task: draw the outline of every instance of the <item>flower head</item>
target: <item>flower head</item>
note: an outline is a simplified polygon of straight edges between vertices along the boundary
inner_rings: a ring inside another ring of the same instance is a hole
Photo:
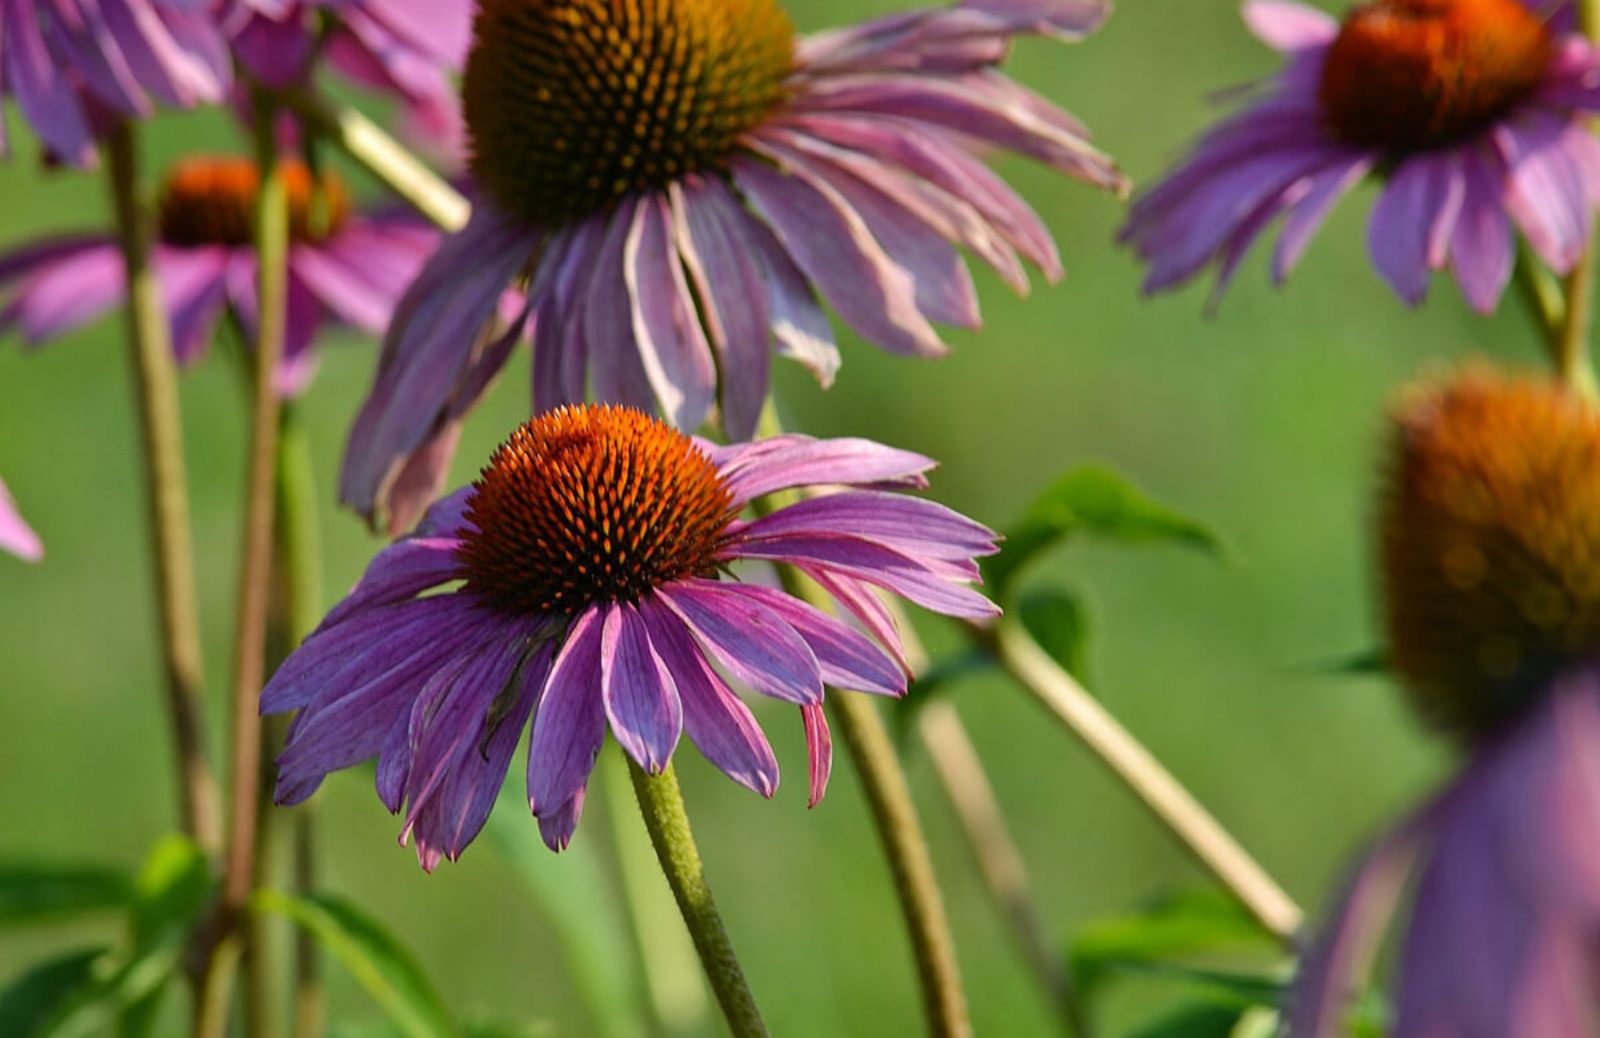
[[[456,105],[450,74],[460,70],[465,55],[473,4],[455,0],[227,0],[223,23],[234,51],[253,75],[273,87],[284,88],[302,84],[312,73],[319,59],[354,83],[400,97],[419,124],[431,122]]]
[[[16,508],[15,503],[4,483],[0,480],[0,549],[28,561],[36,561],[43,556],[43,546],[37,535],[22,518]]]
[[[716,406],[735,439],[752,434],[765,396],[772,350],[806,363],[825,385],[838,367],[837,349],[818,295],[864,338],[894,352],[931,357],[946,351],[934,324],[978,325],[977,298],[959,246],[989,263],[1020,292],[1028,288],[1023,259],[1055,279],[1061,263],[1048,232],[1024,202],[974,156],[985,145],[1015,150],[1103,188],[1120,189],[1125,181],[1074,119],[996,71],[1014,36],[1030,32],[1075,40],[1096,28],[1107,11],[1101,0],[973,0],[878,18],[855,27],[797,39],[778,0],[672,0],[622,7],[597,0],[487,0],[480,4],[462,90],[477,202],[469,226],[445,242],[409,292],[389,335],[373,389],[351,434],[341,489],[346,503],[399,529],[414,521],[448,457],[438,449],[526,331],[533,337],[535,410],[593,396],[662,413],[679,428],[696,428]],[[526,297],[520,314],[497,338],[482,335],[508,283]]]
[[[824,686],[897,696],[907,687],[898,634],[874,589],[887,590],[940,613],[970,617],[993,616],[994,606],[965,585],[977,579],[976,557],[993,552],[993,533],[937,504],[888,489],[923,486],[931,460],[866,441],[785,436],[726,447],[711,447],[635,410],[605,404],[559,408],[527,423],[499,448],[476,482],[435,504],[414,533],[377,555],[360,583],[274,677],[263,695],[264,712],[299,710],[279,763],[278,800],[292,803],[308,798],[328,773],[377,756],[379,796],[392,811],[407,810],[402,840],[415,836],[424,868],[460,854],[486,820],[523,728],[530,727],[527,784],[530,806],[550,847],[564,848],[577,825],[588,777],[609,728],[627,753],[649,772],[664,769],[683,732],[728,777],[768,797],[778,787],[779,769],[760,727],[727,680],[800,708],[810,746],[811,802],[824,792],[831,759],[822,703]],[[876,639],[779,589],[739,579],[734,568],[749,562],[792,564],[822,586]],[[749,521],[738,517],[751,501],[772,492],[815,485],[844,485]]]
[[[1494,311],[1512,272],[1517,227],[1544,261],[1563,274],[1578,260],[1600,192],[1600,146],[1583,124],[1583,116],[1600,110],[1600,51],[1533,0],[1377,0],[1352,7],[1342,21],[1291,0],[1247,0],[1244,17],[1253,31],[1289,61],[1251,106],[1207,132],[1177,169],[1137,199],[1121,236],[1150,264],[1144,288],[1152,293],[1177,286],[1214,264],[1218,271],[1214,305],[1252,244],[1281,216],[1283,226],[1271,265],[1273,280],[1283,283],[1340,197],[1371,174],[1385,181],[1370,223],[1368,244],[1375,267],[1403,299],[1413,305],[1425,298],[1431,272],[1450,267],[1469,305],[1484,313]]]
[[[438,236],[418,218],[403,212],[364,214],[354,209],[340,180],[329,171],[315,179],[302,163],[289,163],[283,168],[290,198],[291,229],[287,338],[279,385],[286,395],[302,391],[315,369],[314,339],[329,318],[375,335],[381,333],[404,287],[419,268]],[[151,259],[164,291],[176,356],[188,364],[204,355],[223,311],[232,311],[254,342],[257,270],[252,232],[259,171],[250,159],[198,155],[176,164],[167,176],[159,197],[159,238]],[[0,256],[0,284],[9,300],[0,314],[0,333],[19,330],[29,345],[37,346],[102,315],[123,302],[126,279],[119,247],[109,236],[93,234],[49,239]]]
[[[1398,948],[1393,1038],[1480,1034],[1522,1038],[1591,1034],[1600,1022],[1600,879],[1595,848],[1600,846],[1600,659],[1600,569],[1600,418],[1590,405],[1550,382],[1511,380],[1474,368],[1405,398],[1395,422],[1392,474],[1381,505],[1382,564],[1394,668],[1425,718],[1463,736],[1470,760],[1446,789],[1379,841],[1359,865],[1302,965],[1288,1033],[1295,1038],[1332,1038],[1345,1034],[1344,1017],[1413,878],[1415,891]]]
[[[129,117],[149,115],[156,101],[184,108],[222,100],[231,81],[231,67],[220,31],[204,5],[181,0],[55,0],[49,3],[11,3],[0,6],[0,98],[11,97],[50,153],[62,161],[81,166],[92,162],[97,128],[107,115]],[[0,126],[0,152],[7,146]]]

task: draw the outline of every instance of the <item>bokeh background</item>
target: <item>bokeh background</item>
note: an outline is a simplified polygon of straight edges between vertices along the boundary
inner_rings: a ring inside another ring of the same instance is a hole
[[[1223,561],[1176,549],[1076,544],[1052,556],[1034,577],[1082,592],[1094,613],[1093,675],[1096,692],[1309,908],[1321,905],[1349,853],[1443,774],[1449,759],[1414,727],[1382,679],[1330,675],[1324,665],[1377,644],[1369,574],[1369,522],[1385,403],[1400,382],[1464,352],[1534,364],[1534,340],[1514,298],[1493,321],[1474,318],[1442,279],[1424,310],[1408,312],[1378,280],[1363,256],[1367,192],[1342,205],[1286,290],[1271,289],[1259,254],[1245,267],[1215,319],[1203,317],[1206,286],[1143,301],[1135,261],[1112,244],[1122,204],[1019,160],[1000,163],[1058,236],[1069,276],[1023,300],[980,271],[987,326],[981,334],[951,333],[955,356],[933,363],[892,358],[847,337],[837,387],[823,394],[798,367],[781,367],[777,385],[789,421],[819,435],[866,435],[942,458],[932,493],[962,511],[1004,526],[1054,474],[1085,460],[1115,464],[1149,492],[1215,526],[1230,546]],[[127,366],[118,323],[111,319],[38,353],[0,343],[0,471],[48,545],[40,567],[0,558],[0,857],[23,860],[136,862],[174,824]],[[713,884],[776,1035],[914,1035],[921,1025],[909,957],[885,869],[849,764],[842,758],[825,803],[806,810],[800,725],[790,709],[763,713],[787,779],[770,804],[718,777],[690,750],[679,769]],[[485,840],[431,878],[421,873],[361,771],[334,778],[315,799],[326,888],[352,896],[410,942],[452,1006],[592,1033],[548,912],[533,899],[517,855]],[[1050,930],[1064,942],[1085,922],[1206,881],[1181,850],[1077,744],[1001,678],[972,678],[951,690],[983,753],[1027,859]],[[1242,29],[1234,0],[1125,0],[1102,35],[1076,47],[1024,42],[1010,71],[1085,119],[1138,183],[1153,180],[1217,110],[1211,95],[1271,71],[1274,59]],[[213,711],[219,727],[229,648],[244,443],[244,386],[227,348],[185,375],[183,390]],[[990,907],[926,761],[913,749],[907,760],[948,898],[979,1034],[1040,1037],[1058,1032]],[[302,407],[323,487],[328,593],[348,588],[379,545],[352,516],[333,509],[333,480],[344,431],[373,368],[374,344],[351,337],[328,342],[323,369]],[[49,231],[106,225],[104,184],[86,175],[43,173],[28,143],[0,173],[0,246]],[[471,419],[455,475],[461,483],[527,411],[525,355]],[[220,114],[163,117],[150,135],[153,168],[191,149],[242,150],[243,140]],[[578,857],[533,857],[539,880],[557,888],[608,857],[614,829],[598,801],[578,833]],[[93,925],[34,933],[0,932],[0,981]],[[887,0],[790,0],[796,22],[813,29],[906,5]],[[1114,1033],[1136,1026],[1167,997],[1159,984],[1131,982],[1113,1000]],[[334,1017],[359,1025],[379,1018],[359,988],[331,969]],[[953,644],[938,620],[920,624],[934,645]]]

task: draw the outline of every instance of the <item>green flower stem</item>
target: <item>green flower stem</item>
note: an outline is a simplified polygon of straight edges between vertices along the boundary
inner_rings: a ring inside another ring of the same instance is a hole
[[[691,938],[680,923],[670,891],[661,878],[649,840],[635,822],[625,779],[626,762],[620,754],[607,756],[607,769],[600,777],[599,792],[611,822],[617,870],[633,941],[652,1033],[664,1036],[698,1035],[707,1031],[709,1006],[703,981],[694,963],[695,953]]]
[[[442,179],[375,123],[352,107],[338,103],[308,89],[284,93],[280,100],[309,123],[319,135],[333,142],[364,168],[442,229],[453,232],[465,227],[471,211],[470,203],[447,182]]]
[[[969,637],[992,652],[1001,666],[1074,734],[1081,739],[1263,926],[1286,943],[1291,945],[1303,922],[1303,912],[1212,815],[1104,707],[1038,646],[1018,621],[1006,619],[992,625],[967,624]]]
[[[223,826],[218,783],[205,746],[203,711],[204,677],[194,567],[194,557],[176,370],[164,304],[149,259],[153,233],[152,214],[140,182],[138,146],[133,125],[123,122],[110,132],[107,145],[118,238],[126,268],[128,292],[127,337],[134,371],[154,561],[156,597],[167,689],[167,705],[178,772],[180,810],[184,829],[207,852],[221,851]]]
[[[209,937],[208,963],[202,984],[196,1038],[221,1038],[225,1034],[234,975],[239,956],[238,925],[243,917],[256,872],[261,728],[258,701],[265,669],[269,604],[271,596],[278,432],[281,406],[276,384],[285,338],[289,211],[287,189],[280,165],[276,134],[276,103],[259,89],[254,96],[256,157],[261,174],[255,233],[258,268],[258,332],[254,360],[253,415],[249,441],[235,651],[232,743],[233,761],[230,797],[232,817],[220,899]]]
[[[1590,348],[1594,303],[1594,282],[1596,274],[1596,246],[1594,221],[1591,213],[1586,243],[1577,263],[1564,282],[1565,306],[1561,321],[1554,328],[1551,344],[1552,359],[1559,377],[1591,402],[1600,402],[1600,385],[1597,381]],[[1579,30],[1591,39],[1600,40],[1600,0],[1578,0],[1576,5]]]
[[[734,1038],[765,1038],[768,1033],[752,995],[706,881],[674,771],[670,764],[660,775],[651,777],[630,760],[629,769],[638,803],[656,853],[694,943],[707,976]]]

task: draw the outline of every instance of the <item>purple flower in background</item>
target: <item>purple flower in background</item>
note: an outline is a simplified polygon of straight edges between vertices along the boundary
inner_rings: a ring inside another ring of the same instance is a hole
[[[406,806],[402,843],[414,836],[423,868],[457,857],[484,824],[530,716],[527,782],[530,805],[551,848],[566,847],[579,820],[587,781],[609,728],[628,755],[653,774],[665,768],[683,732],[728,777],[768,797],[778,787],[779,769],[763,732],[723,677],[801,709],[810,748],[811,802],[823,795],[831,762],[822,687],[899,696],[907,686],[898,633],[875,587],[948,615],[984,618],[997,610],[967,584],[979,579],[975,558],[994,551],[994,533],[936,503],[888,491],[890,486],[921,487],[932,460],[865,441],[784,436],[725,447],[709,446],[631,408],[582,404],[555,410],[525,424],[498,450],[476,483],[435,504],[415,532],[377,555],[359,584],[276,674],[262,695],[263,712],[298,710],[278,765],[277,801],[302,802],[332,772],[376,756],[378,795],[392,812]],[[732,568],[746,562],[792,564],[823,586],[875,639],[779,589],[738,580]],[[748,522],[738,516],[756,497],[817,484],[865,486],[810,497]]]
[[[0,99],[11,98],[52,156],[79,167],[93,161],[95,132],[107,117],[147,116],[156,101],[184,108],[222,100],[232,79],[228,52],[211,14],[192,0],[0,0]],[[4,128],[0,124],[0,150],[6,147]]]
[[[305,165],[296,163],[285,166],[292,204],[287,337],[279,384],[286,395],[301,392],[315,371],[314,338],[329,318],[377,336],[384,329],[396,302],[439,238],[430,226],[406,211],[369,215],[353,212],[340,181],[325,173],[318,189]],[[253,243],[253,215],[259,179],[255,163],[242,158],[198,157],[181,162],[171,173],[161,195],[159,239],[152,260],[164,292],[177,359],[187,365],[203,356],[225,311],[236,315],[250,343],[255,339],[257,267]],[[125,275],[119,247],[108,235],[80,235],[43,241],[0,257],[0,285],[8,302],[0,312],[0,334],[18,330],[28,345],[36,347],[121,305],[125,296]]]
[[[1244,17],[1257,36],[1287,57],[1287,65],[1251,106],[1210,130],[1175,171],[1136,200],[1121,236],[1150,264],[1143,288],[1153,293],[1179,285],[1213,264],[1218,270],[1213,307],[1253,242],[1283,216],[1270,271],[1279,285],[1286,279],[1332,208],[1350,189],[1375,173],[1384,181],[1368,230],[1371,261],[1403,300],[1414,306],[1426,296],[1431,272],[1450,267],[1469,305],[1483,313],[1493,312],[1514,269],[1516,227],[1542,259],[1559,273],[1570,271],[1585,244],[1600,191],[1600,147],[1582,118],[1600,109],[1600,50],[1564,29],[1571,11],[1545,16],[1550,4],[1505,0],[1383,0],[1354,7],[1342,23],[1322,11],[1287,0],[1249,0]]]
[[[1053,279],[1062,272],[1054,241],[1028,205],[975,156],[992,147],[1013,150],[1103,188],[1121,190],[1124,180],[1075,119],[996,71],[1015,36],[1031,32],[1074,41],[1095,30],[1108,12],[1103,0],[977,0],[890,15],[850,28],[797,39],[776,0],[663,0],[627,17],[602,0],[555,4],[483,0],[462,88],[478,200],[469,226],[446,241],[403,300],[386,342],[373,389],[351,432],[340,491],[344,502],[396,530],[408,527],[442,481],[452,430],[531,329],[535,410],[593,397],[661,412],[680,428],[696,428],[719,402],[724,427],[736,440],[752,434],[767,390],[771,349],[806,364],[826,385],[840,361],[818,294],[862,337],[893,352],[928,357],[946,352],[933,323],[977,327],[978,303],[960,246],[992,265],[1018,291],[1027,291],[1024,259]],[[525,291],[524,313],[497,337],[483,334],[508,283]]]
[[[301,83],[310,76],[316,58],[357,84],[400,97],[407,104],[411,125],[440,129],[454,126],[457,102],[450,75],[460,70],[467,50],[474,4],[469,0],[230,0],[222,21],[237,55],[252,74],[273,87],[284,88]],[[325,34],[320,26],[323,18],[331,19]]]
[[[1443,385],[1414,393],[1400,410],[1391,480],[1382,506],[1382,554],[1391,661],[1424,718],[1462,739],[1469,761],[1446,788],[1379,841],[1359,864],[1302,964],[1290,1009],[1290,1038],[1344,1038],[1352,1006],[1409,889],[1393,962],[1391,1038],[1586,1038],[1600,1032],[1600,571],[1600,414],[1573,393],[1549,382],[1511,382],[1482,370],[1471,370]]]
[[[36,561],[43,557],[43,546],[37,535],[22,518],[16,508],[15,503],[4,483],[0,480],[0,551],[4,551],[28,561]]]

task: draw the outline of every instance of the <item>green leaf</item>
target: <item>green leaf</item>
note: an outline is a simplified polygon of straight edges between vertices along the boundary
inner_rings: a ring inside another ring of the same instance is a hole
[[[560,943],[563,958],[595,1026],[595,1033],[606,1038],[639,1038],[650,1031],[642,1011],[645,996],[621,902],[603,880],[607,874],[591,842],[576,841],[558,856],[543,845],[525,800],[514,788],[514,783],[506,786],[486,826],[486,833],[508,858],[542,916],[550,922]]]
[[[1077,596],[1058,590],[1042,590],[1024,596],[1018,606],[1018,614],[1023,625],[1044,651],[1078,681],[1086,683],[1090,682],[1088,656],[1091,628],[1091,620],[1086,608]]]
[[[110,948],[96,947],[73,951],[35,966],[22,974],[0,993],[0,1034],[17,1038],[31,1038],[41,1033],[51,1020],[60,1016],[72,1000],[95,980],[97,966],[110,952]]]
[[[1242,1016],[1241,1010],[1207,1001],[1183,1005],[1130,1032],[1127,1038],[1232,1038]]]
[[[1004,596],[1015,574],[1031,559],[1070,536],[1086,534],[1125,544],[1172,543],[1220,555],[1221,541],[1206,526],[1152,499],[1114,471],[1096,466],[1084,466],[1064,474],[1032,502],[1017,525],[1008,531],[1001,553],[986,560],[986,580],[996,596]]]
[[[127,873],[114,869],[91,866],[56,866],[40,864],[0,863],[0,926],[37,923],[124,907],[132,896],[133,885]]]
[[[308,931],[345,967],[407,1038],[437,1038],[458,1033],[442,1000],[410,952],[377,921],[346,900],[330,895],[295,896],[275,890],[258,890],[251,898],[252,910],[284,916]]]
[[[1085,991],[1099,983],[1110,970],[1122,970],[1203,953],[1230,952],[1255,948],[1270,950],[1276,947],[1272,936],[1230,898],[1220,892],[1208,890],[1183,893],[1163,898],[1141,911],[1092,923],[1077,934],[1069,950],[1069,967]]]

